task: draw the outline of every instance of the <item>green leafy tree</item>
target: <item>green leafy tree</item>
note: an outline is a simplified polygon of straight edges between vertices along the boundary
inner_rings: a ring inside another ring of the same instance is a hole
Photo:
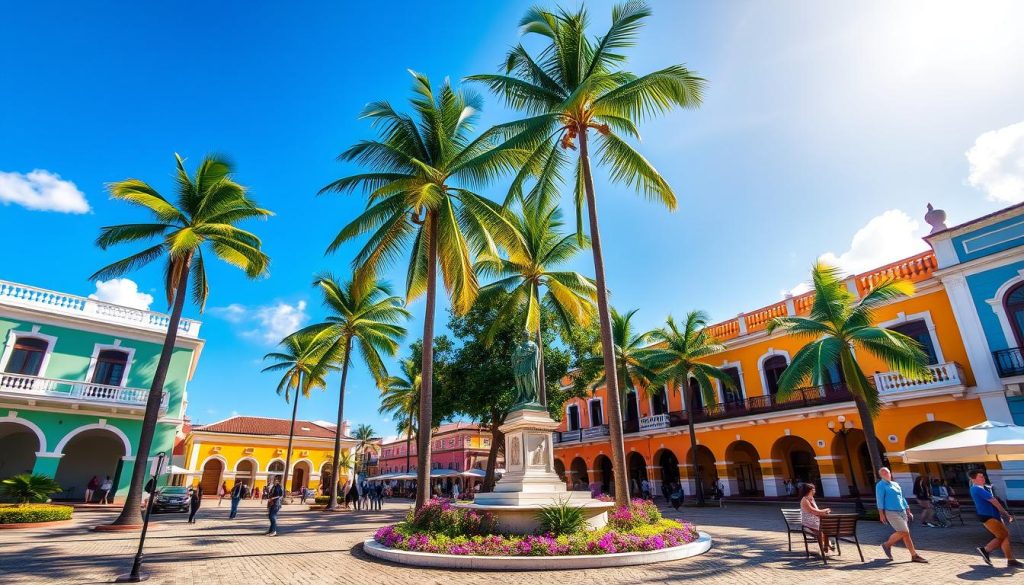
[[[380,354],[392,356],[397,352],[400,340],[406,335],[406,329],[399,324],[408,319],[409,315],[400,298],[391,294],[391,289],[384,283],[379,283],[371,277],[339,284],[331,274],[322,274],[317,277],[313,284],[322,292],[324,305],[329,312],[325,321],[305,328],[301,331],[319,336],[332,346],[328,351],[340,357],[341,379],[339,394],[333,461],[338,461],[341,453],[341,430],[344,419],[344,410],[348,373],[354,345],[379,386],[384,383],[388,376]],[[327,509],[332,511],[338,508],[338,482],[333,482]],[[334,469],[331,477],[339,477],[338,470]]]
[[[420,360],[413,358],[407,358],[400,361],[401,376],[390,376],[381,387],[381,397],[379,410],[380,414],[391,414],[396,423],[398,434],[406,436],[406,471],[411,470],[411,440],[417,429],[416,418],[421,390],[422,378],[420,372],[421,364]]]
[[[592,281],[576,272],[553,270],[559,265],[569,262],[582,248],[576,236],[561,233],[561,213],[554,201],[545,204],[538,199],[531,204],[523,203],[520,215],[511,216],[511,221],[520,235],[507,250],[507,258],[483,254],[477,264],[478,273],[499,279],[481,289],[481,298],[501,294],[507,299],[486,334],[488,341],[492,340],[498,329],[511,322],[521,323],[525,312],[525,329],[533,334],[540,351],[539,370],[539,400],[542,405],[547,403],[544,355],[544,337],[541,333],[541,314],[545,311],[555,316],[565,330],[589,325],[593,316],[596,290]]]
[[[0,481],[4,497],[20,504],[39,503],[47,501],[52,494],[62,491],[61,486],[47,475],[22,473]]]
[[[711,380],[716,379],[729,388],[736,388],[733,379],[721,369],[701,362],[710,356],[724,351],[725,347],[714,339],[707,331],[708,315],[701,311],[690,311],[681,325],[669,315],[664,326],[651,332],[649,338],[654,346],[642,351],[646,364],[659,374],[651,388],[654,392],[663,387],[663,383],[671,383],[674,387],[682,389],[684,408],[688,414],[688,431],[690,440],[691,468],[697,474],[697,444],[689,379],[696,379],[705,404],[713,404],[717,397]],[[704,493],[698,473],[695,479],[697,502],[704,505]]]
[[[163,258],[165,262],[165,291],[171,311],[164,341],[148,396],[128,492],[122,511],[113,525],[137,525],[142,523],[141,495],[163,395],[163,391],[191,278],[191,298],[203,311],[209,292],[203,250],[208,249],[216,258],[244,271],[250,279],[267,275],[269,259],[262,251],[260,238],[236,226],[244,220],[268,218],[271,212],[256,205],[248,196],[245,188],[232,179],[232,165],[220,156],[205,157],[191,177],[186,170],[183,159],[176,154],[176,199],[172,203],[147,183],[138,179],[129,179],[111,184],[108,188],[113,199],[141,207],[153,215],[153,222],[102,227],[96,244],[104,250],[113,245],[156,239],[159,243],[98,270],[89,279],[116,278]]]
[[[434,334],[437,272],[439,268],[453,308],[460,313],[467,311],[476,299],[479,287],[473,265],[480,250],[496,254],[496,245],[508,245],[514,233],[499,206],[471,190],[506,172],[519,168],[524,154],[515,148],[497,148],[493,135],[471,139],[472,125],[482,105],[477,94],[453,89],[447,80],[436,94],[427,77],[414,73],[414,95],[411,104],[416,117],[398,111],[385,101],[369,104],[362,114],[378,129],[379,139],[361,141],[341,154],[339,159],[363,165],[368,171],[336,180],[321,191],[347,192],[361,190],[368,194],[368,208],[339,232],[327,250],[332,252],[355,237],[370,233],[369,239],[353,259],[358,278],[366,278],[398,258],[406,247],[411,246],[406,283],[406,302],[426,294],[426,308],[424,321],[418,457],[416,510],[428,499],[432,410]]]
[[[524,35],[538,35],[544,47],[534,57],[521,43],[509,51],[500,74],[475,75],[468,79],[486,84],[512,108],[523,111],[528,117],[493,128],[492,133],[509,137],[507,147],[529,152],[526,162],[511,184],[510,196],[523,197],[523,186],[534,176],[541,187],[533,189],[539,196],[552,197],[558,187],[561,169],[570,163],[575,167],[574,192],[578,231],[582,232],[582,209],[586,206],[594,260],[598,310],[606,371],[615,371],[611,320],[590,153],[591,130],[597,142],[598,163],[606,168],[612,182],[623,184],[672,210],[677,206],[675,193],[653,165],[631,146],[627,138],[638,139],[637,123],[642,119],[658,115],[676,107],[693,108],[700,106],[705,81],[680,64],[639,76],[624,70],[626,58],[622,51],[634,45],[636,35],[651,12],[644,2],[631,0],[613,7],[611,25],[603,35],[592,37],[587,35],[588,17],[584,7],[572,12],[530,8],[519,23]],[[628,504],[625,456],[622,432],[619,388],[613,376],[608,382],[611,446],[618,506]],[[571,163],[565,151],[570,149],[577,153]]]
[[[299,398],[299,394],[308,399],[313,389],[326,389],[326,377],[329,372],[337,370],[335,364],[338,358],[337,351],[324,337],[311,332],[296,332],[280,341],[281,351],[266,354],[263,360],[275,360],[272,364],[264,368],[261,372],[284,372],[276,388],[277,395],[282,395],[287,403],[291,402],[293,391],[295,395],[292,410],[282,487],[287,491],[288,481]]]
[[[369,424],[359,424],[353,432],[352,436],[357,442],[355,451],[358,459],[361,463],[361,472],[366,473],[368,469],[368,451],[373,450],[372,440],[376,438],[374,429]]]
[[[927,379],[930,375],[925,352],[917,341],[901,333],[873,325],[877,309],[881,306],[913,294],[914,286],[908,280],[886,279],[857,300],[847,287],[838,268],[819,262],[812,269],[814,299],[808,316],[777,317],[768,323],[767,332],[782,331],[807,342],[795,356],[780,378],[778,396],[784,400],[809,380],[811,384],[818,386],[830,381],[829,369],[838,366],[847,388],[852,395],[863,425],[867,446],[873,469],[877,470],[883,465],[873,422],[882,408],[877,388],[869,381],[856,359],[854,351],[873,355],[893,370],[912,380]]]
[[[632,319],[639,310],[635,309],[623,314],[612,308],[612,345],[615,357],[616,375],[609,378],[604,369],[605,361],[602,352],[594,351],[587,364],[591,371],[597,371],[596,385],[604,384],[606,390],[611,384],[611,379],[615,380],[619,388],[623,388],[630,392],[639,393],[640,388],[648,388],[659,376],[648,360],[649,353],[645,350],[651,342],[653,332],[636,332]],[[625,394],[619,398],[620,403],[619,408],[624,408]]]

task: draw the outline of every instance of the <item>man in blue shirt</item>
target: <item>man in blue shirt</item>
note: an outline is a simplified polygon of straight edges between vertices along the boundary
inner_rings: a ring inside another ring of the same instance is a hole
[[[884,553],[889,560],[893,559],[891,551],[892,546],[902,540],[911,555],[912,562],[925,563],[929,562],[917,553],[910,535],[909,522],[913,520],[913,515],[898,483],[892,480],[891,471],[885,467],[879,469],[880,480],[876,485],[876,501],[881,522],[892,527],[894,531],[887,541],[881,545]]]
[[[280,477],[275,477],[273,485],[265,490],[267,494],[268,504],[268,516],[270,524],[269,531],[265,534],[268,536],[277,536],[277,516],[282,506],[283,502],[284,491],[280,481]]]
[[[993,565],[989,554],[998,548],[1001,548],[1007,560],[1007,568],[1021,568],[1024,564],[1014,559],[1008,529],[1003,519],[1010,523],[1015,519],[1005,510],[1001,504],[985,486],[985,473],[981,470],[974,470],[968,473],[971,480],[970,494],[974,503],[978,518],[994,537],[989,543],[976,549],[989,566]]]

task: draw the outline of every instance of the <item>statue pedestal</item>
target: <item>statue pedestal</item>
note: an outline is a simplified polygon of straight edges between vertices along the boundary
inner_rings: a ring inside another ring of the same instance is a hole
[[[559,425],[543,410],[526,406],[509,414],[500,429],[505,436],[505,475],[497,482],[494,492],[477,494],[473,504],[458,504],[458,506],[493,513],[496,518],[499,530],[510,533],[526,534],[536,531],[539,525],[535,515],[542,508],[564,502],[574,507],[582,508],[591,528],[602,528],[607,521],[607,512],[615,504],[592,499],[589,492],[571,492],[554,471],[552,433]]]

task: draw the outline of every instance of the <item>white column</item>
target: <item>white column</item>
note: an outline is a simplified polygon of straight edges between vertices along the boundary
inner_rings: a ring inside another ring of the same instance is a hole
[[[845,477],[837,474],[821,474],[821,480],[824,497],[838,497],[848,495],[849,491],[845,481]]]
[[[785,494],[782,484],[784,478],[775,476],[774,474],[764,474],[764,466],[767,464],[776,464],[782,462],[778,460],[767,458],[758,460],[759,465],[761,465],[764,494],[767,497],[777,497]]]

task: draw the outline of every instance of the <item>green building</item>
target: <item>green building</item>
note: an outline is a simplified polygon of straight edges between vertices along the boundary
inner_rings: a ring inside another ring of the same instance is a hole
[[[146,402],[169,320],[167,315],[0,280],[0,479],[28,471],[51,476],[65,489],[53,499],[82,500],[89,478],[111,476],[117,496],[125,496],[131,478]],[[150,455],[154,466],[157,452],[166,451],[169,464],[177,433],[182,427],[187,401],[187,383],[193,376],[204,342],[199,337],[200,322],[182,319],[165,387],[158,428]]]

